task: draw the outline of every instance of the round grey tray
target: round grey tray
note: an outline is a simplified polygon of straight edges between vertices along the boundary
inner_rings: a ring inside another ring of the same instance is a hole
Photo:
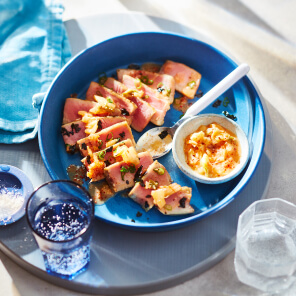
[[[263,154],[253,177],[238,197],[225,207],[216,213],[200,221],[180,229],[166,232],[141,232],[124,229],[95,220],[94,235],[91,246],[91,262],[88,270],[71,281],[65,280],[46,274],[41,254],[24,218],[13,224],[0,228],[0,249],[13,260],[28,271],[49,282],[76,291],[93,294],[126,295],[152,292],[179,284],[203,272],[221,260],[234,248],[237,223],[239,214],[254,201],[264,197],[268,186],[271,169],[270,157],[272,152],[272,142],[269,116],[265,107],[267,129],[265,146]],[[136,14],[118,14],[114,15],[104,15],[65,22],[74,54],[86,47],[107,38],[126,33],[137,31],[154,31],[165,30],[199,38],[199,34],[189,28],[167,20]],[[37,139],[20,145],[0,145],[0,163],[6,163],[16,166],[23,170],[29,175],[34,186],[39,185],[50,179],[46,171],[39,152]],[[97,30],[104,26],[105,30]]]

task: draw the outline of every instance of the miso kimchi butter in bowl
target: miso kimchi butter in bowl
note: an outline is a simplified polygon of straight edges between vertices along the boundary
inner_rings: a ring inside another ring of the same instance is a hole
[[[176,163],[183,173],[195,180],[202,183],[211,184],[217,184],[229,181],[241,173],[248,161],[249,157],[249,145],[248,140],[244,132],[236,122],[221,115],[211,114],[206,114],[192,117],[185,121],[178,129],[174,137],[173,146],[173,156]]]

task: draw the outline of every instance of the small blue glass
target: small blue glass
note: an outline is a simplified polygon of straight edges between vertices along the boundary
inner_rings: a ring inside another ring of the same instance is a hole
[[[94,204],[89,193],[81,186],[73,182],[66,180],[58,180],[43,184],[32,193],[28,201],[26,211],[28,223],[32,230],[35,238],[43,256],[46,270],[50,274],[67,279],[72,279],[83,271],[88,267],[90,260],[90,243],[92,236],[92,227],[94,216]]]

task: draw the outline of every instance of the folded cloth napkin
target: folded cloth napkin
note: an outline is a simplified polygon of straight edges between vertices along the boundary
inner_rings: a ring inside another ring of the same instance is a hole
[[[32,97],[35,106],[40,106],[43,97],[40,93],[46,92],[50,84],[57,73],[65,63],[71,56],[69,44],[62,19],[63,7],[60,0],[0,0],[0,7],[0,119],[0,143],[20,143],[26,141],[35,137],[37,133],[38,109],[33,107],[32,102]]]

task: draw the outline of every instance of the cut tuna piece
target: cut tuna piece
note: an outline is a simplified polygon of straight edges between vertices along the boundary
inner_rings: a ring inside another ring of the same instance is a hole
[[[117,147],[122,146],[124,145],[128,147],[132,147],[133,145],[132,141],[130,139],[126,139],[128,140],[122,141],[111,146],[100,151],[95,153],[95,155],[88,155],[81,160],[82,164],[83,163],[87,170],[87,177],[91,179],[91,182],[97,181],[101,180],[105,178],[103,169],[108,166],[116,162],[122,161],[122,155],[114,156],[114,151],[115,151]],[[96,160],[95,164],[94,162],[94,157]],[[100,163],[96,162],[99,161]]]
[[[161,186],[157,189],[152,191],[151,193],[154,203],[160,212],[166,215],[180,215],[192,213],[194,212],[194,209],[190,206],[190,202],[192,194],[192,189],[186,186],[182,187],[178,184],[174,183],[167,186]]]
[[[80,111],[84,111],[89,112],[89,110],[98,105],[97,104],[96,102],[88,101],[83,100],[75,98],[67,98],[65,102],[63,114],[63,124],[64,124],[75,121],[81,119],[81,116],[77,113]]]
[[[63,124],[64,124],[75,121],[80,120],[82,116],[78,113],[89,112],[98,116],[117,116],[121,115],[121,111],[117,108],[113,109],[115,110],[110,110],[102,109],[100,105],[96,102],[92,101],[88,101],[75,98],[67,98],[64,106],[63,117]]]
[[[86,100],[94,101],[95,100],[94,95],[98,95],[105,98],[110,98],[121,111],[122,115],[127,116],[132,116],[135,111],[137,107],[135,104],[119,94],[118,94],[114,91],[95,82],[91,82],[91,83],[88,90],[86,94]]]
[[[61,127],[61,131],[63,139],[65,144],[66,152],[72,154],[76,153],[79,149],[78,148],[77,141],[85,137],[86,136],[85,131],[85,126],[83,122],[81,121],[74,121],[76,122],[71,122],[66,124]]]
[[[127,87],[125,85],[111,77],[108,77],[105,83],[104,82],[104,86],[116,92],[117,93],[121,94],[127,90]]]
[[[124,162],[119,162],[109,166],[104,169],[106,180],[110,187],[114,192],[118,192],[134,186],[135,182],[135,176],[138,170],[144,171],[153,163],[153,159],[149,152],[143,152],[138,154],[139,159],[140,163],[137,165],[128,164]]]
[[[133,115],[133,117],[131,125],[136,131],[141,132],[148,124],[155,113],[156,112],[155,110],[149,103],[142,99],[136,96],[131,93],[124,93],[125,92],[127,91],[127,87],[125,85],[118,81],[114,79],[109,77],[105,83],[105,86],[114,90],[119,93],[123,93],[123,95],[127,97],[128,99],[136,104],[137,108]]]
[[[153,199],[151,194],[152,190],[158,189],[158,186],[165,186],[170,185],[172,181],[170,176],[165,167],[156,160],[148,167],[146,172],[142,178],[140,182],[137,182],[133,189],[130,191],[129,196],[131,198],[136,202],[140,204],[145,211],[147,211],[153,207],[154,205]]]
[[[201,78],[201,74],[199,73],[195,70],[181,63],[177,63],[169,60],[167,60],[163,65],[159,73],[166,74],[173,76],[175,80],[175,89],[189,98],[193,99],[199,86]]]
[[[86,136],[85,131],[85,126],[83,122],[81,121],[74,121],[76,122],[71,122],[63,125],[61,129],[61,131],[65,145],[76,145],[77,141],[85,137]]]
[[[106,143],[110,141],[110,142],[114,140],[119,142],[130,138],[135,147],[135,142],[132,133],[131,129],[125,120],[124,121],[113,125],[97,133],[89,135],[89,136],[78,141],[79,148],[82,156],[87,156],[89,151],[93,153],[101,150],[106,148]]]
[[[85,113],[82,118],[82,121],[85,125],[85,134],[87,135],[95,133],[100,131],[108,127],[120,122],[126,121],[125,117],[114,116],[116,117],[108,116],[104,117],[94,116],[93,115],[89,113]]]
[[[155,112],[151,119],[151,122],[159,126],[163,124],[166,113],[170,108],[170,104],[168,100],[164,99],[162,95],[155,90],[151,89],[151,88],[132,77],[127,75],[123,75],[123,83],[130,89],[132,89],[138,91],[143,91],[145,101],[150,104],[150,106],[154,108]]]
[[[175,81],[173,77],[171,75],[155,73],[142,70],[126,69],[118,69],[117,72],[118,80],[121,81],[123,80],[123,75],[128,75],[134,78],[137,78],[141,80],[141,82],[147,85],[151,88],[156,90],[161,94],[162,94],[164,98],[168,99],[170,103],[172,103],[174,99],[175,91]]]
[[[129,94],[128,99],[135,103],[137,105],[137,109],[133,115],[133,117],[131,125],[136,131],[140,132],[148,125],[156,111],[149,103],[142,99],[138,97]]]

